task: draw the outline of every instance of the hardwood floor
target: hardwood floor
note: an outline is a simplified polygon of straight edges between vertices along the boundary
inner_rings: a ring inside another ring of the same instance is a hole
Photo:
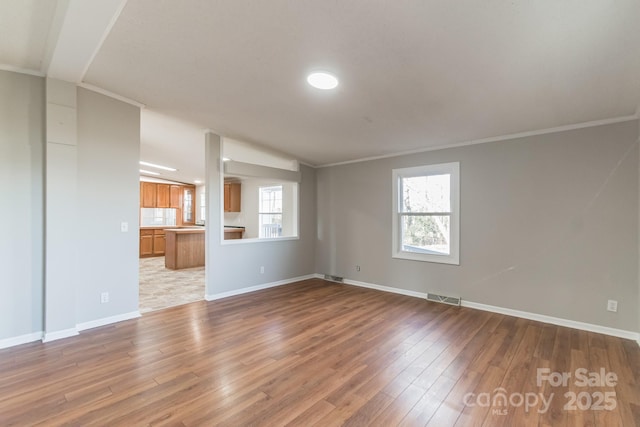
[[[147,314],[141,318],[87,331],[80,336],[44,344],[36,342],[0,351],[0,425],[136,426],[141,425],[316,426],[422,426],[526,426],[533,425],[556,426],[640,426],[640,347],[631,341],[471,309],[448,306],[414,298],[316,280],[311,280],[211,302],[201,301]],[[581,387],[575,372],[582,367],[589,372],[614,372],[617,376],[616,385]],[[571,373],[566,385],[554,386],[549,380],[537,385],[537,370],[547,368],[547,373]],[[575,393],[578,399],[573,403],[566,393]],[[574,403],[577,409],[568,411],[563,406]],[[608,404],[614,410],[596,410]],[[546,411],[542,399],[550,402]]]

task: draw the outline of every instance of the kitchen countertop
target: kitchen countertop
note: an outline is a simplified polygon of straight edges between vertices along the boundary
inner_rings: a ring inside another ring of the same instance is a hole
[[[182,228],[166,229],[165,231],[170,233],[183,234],[189,234],[204,233],[205,229],[201,227],[202,228]]]
[[[140,229],[145,230],[162,229],[167,231],[182,232],[180,233],[189,232],[205,232],[205,226],[145,226],[141,226]],[[223,229],[226,232],[244,232],[246,227],[239,226],[224,226]]]

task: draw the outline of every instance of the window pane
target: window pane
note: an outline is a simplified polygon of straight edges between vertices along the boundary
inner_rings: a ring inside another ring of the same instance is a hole
[[[451,212],[450,193],[450,174],[443,174],[439,175],[433,175],[402,178],[402,193],[401,212],[436,212],[438,213]]]
[[[402,234],[401,249],[402,251],[418,253],[450,255],[450,216],[416,216],[402,215],[401,220]]]
[[[282,213],[282,186],[274,186],[272,187],[261,187],[260,190],[259,211],[262,213]]]
[[[259,214],[259,237],[263,238],[282,237],[282,214]]]

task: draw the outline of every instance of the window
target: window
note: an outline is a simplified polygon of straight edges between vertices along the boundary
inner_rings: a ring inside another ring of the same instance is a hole
[[[395,258],[453,264],[459,264],[459,162],[393,170],[393,249],[392,256]]]
[[[276,186],[260,187],[259,190],[259,238],[274,238],[282,236],[283,188],[280,184]]]
[[[194,194],[194,190],[185,186],[183,194],[183,223],[195,223],[194,214],[194,202],[193,198]]]
[[[206,216],[206,193],[207,192],[203,191],[200,194],[200,220],[201,222],[205,220]]]

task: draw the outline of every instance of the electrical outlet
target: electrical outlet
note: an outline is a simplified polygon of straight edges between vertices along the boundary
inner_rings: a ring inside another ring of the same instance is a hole
[[[607,306],[607,310],[613,312],[617,312],[617,308],[618,302],[615,300],[608,300]]]
[[[263,274],[264,274],[265,269],[264,266],[261,266],[260,269],[260,273]]]
[[[356,265],[356,271],[359,272],[360,272],[361,268],[359,265]]]
[[[109,293],[107,292],[102,292],[101,295],[101,303],[108,303],[109,301]]]
[[[126,233],[124,232],[128,232],[128,222],[121,222],[121,232]]]

